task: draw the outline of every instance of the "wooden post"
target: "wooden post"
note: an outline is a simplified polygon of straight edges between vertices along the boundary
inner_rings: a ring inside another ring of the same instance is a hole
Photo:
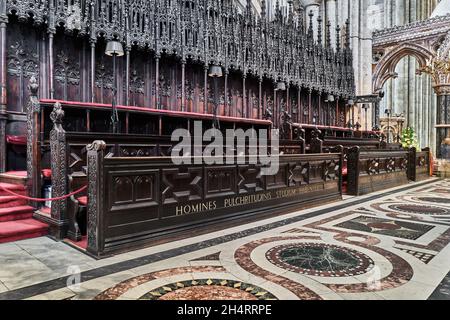
[[[1,67],[0,78],[0,173],[6,172],[6,133],[7,111],[7,63],[6,58],[7,54],[6,45],[6,28],[8,19],[5,12],[1,12],[0,21],[0,63]]]
[[[155,93],[156,109],[161,109],[160,96],[160,91],[159,76],[160,78],[159,72],[159,68],[160,56],[158,53],[155,57]]]
[[[262,77],[263,76],[259,77],[258,86],[258,116],[257,114],[258,119],[262,119],[264,115],[263,105],[262,102],[262,83],[263,79]]]
[[[415,181],[417,180],[416,171],[417,155],[417,151],[415,147],[411,147],[408,151],[408,161],[407,176],[410,181]]]
[[[95,256],[99,256],[104,249],[103,220],[103,215],[104,195],[106,191],[103,187],[103,164],[105,155],[106,145],[105,141],[95,141],[87,147],[88,185],[87,224],[87,251]]]
[[[186,110],[185,91],[185,74],[186,60],[184,59],[182,59],[181,64],[181,80],[182,84],[181,85],[181,111],[186,111],[185,108]]]
[[[359,182],[360,168],[359,164],[360,152],[360,147],[353,147],[348,150],[347,161],[347,168],[348,172],[347,177],[347,193],[350,195],[359,196]]]
[[[90,43],[91,47],[90,66],[90,96],[91,103],[94,103],[95,99],[95,75],[96,71],[95,60],[95,51],[96,43],[94,39],[91,39]]]
[[[344,158],[344,147],[341,145],[339,145],[334,148],[334,152],[336,153],[340,153],[339,168],[339,190],[342,196],[343,190],[343,176]]]
[[[323,141],[320,139],[321,131],[317,129],[316,129],[312,131],[311,136],[310,149],[310,153],[317,154],[318,154],[322,153],[323,145]]]
[[[336,105],[335,126],[339,127],[340,126],[339,117],[339,98],[337,98],[336,101]]]
[[[227,68],[225,68],[224,87],[224,106],[225,110],[224,113],[225,115],[232,116],[232,112],[230,107],[228,104],[228,74],[229,72]]]
[[[126,82],[125,86],[126,90],[125,101],[125,103],[128,107],[130,104],[130,61],[131,47],[127,45],[125,52],[126,54]]]
[[[41,166],[40,159],[41,161],[39,136],[40,128],[40,105],[37,93],[38,95],[39,86],[35,77],[34,76],[30,78],[30,80],[28,87],[30,92],[30,100],[28,104],[27,115],[27,165],[28,191],[30,196],[34,198],[41,198]],[[39,203],[30,202],[31,206],[37,207]]]
[[[243,74],[242,87],[243,91],[242,96],[242,110],[241,117],[244,118],[248,118],[249,113],[247,100],[246,87],[246,75],[245,73]]]
[[[50,99],[54,99],[54,94],[55,90],[54,85],[54,31],[50,29],[49,32],[48,36],[49,44],[48,52],[49,62],[49,69],[48,67],[49,75],[49,80],[48,78],[49,83]]]
[[[313,123],[312,106],[312,91],[310,88],[308,91],[308,110],[309,124],[311,124]]]
[[[51,163],[52,175],[52,198],[61,197],[67,194],[67,164],[66,133],[62,126],[64,115],[60,102],[57,102],[54,107],[50,117],[53,123],[53,128],[50,134]],[[50,221],[45,221],[50,224],[50,234],[57,239],[62,239],[66,237],[68,227],[67,208],[67,200],[52,201],[51,212],[51,217]]]
[[[204,108],[203,113],[205,114],[209,114],[208,105],[208,66],[206,63],[204,66]]]

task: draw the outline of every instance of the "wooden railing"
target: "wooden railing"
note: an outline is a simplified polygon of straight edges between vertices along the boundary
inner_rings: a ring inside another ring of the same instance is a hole
[[[414,148],[407,150],[376,150],[364,151],[359,147],[353,147],[348,150],[347,157],[347,168],[348,174],[347,178],[348,184],[347,190],[349,195],[362,195],[402,185],[407,184],[409,180],[414,181],[422,180],[430,177],[430,158],[429,151],[425,151],[417,153]]]
[[[204,164],[176,165],[168,157],[133,158],[106,158],[106,142],[96,141],[88,147],[88,229],[88,251],[95,256],[103,256],[128,249],[137,245],[150,244],[154,239],[197,226],[220,221],[246,218],[255,215],[293,208],[301,209],[307,206],[341,199],[341,176],[342,154],[292,155],[279,157],[279,172],[273,176],[260,175],[263,165],[248,163],[249,157],[241,165],[242,158],[235,156],[233,165],[208,165]]]
[[[414,181],[421,181],[429,178],[432,174],[432,159],[431,152],[430,148],[426,148],[421,151],[417,151],[413,147],[410,151],[409,168],[409,180]]]

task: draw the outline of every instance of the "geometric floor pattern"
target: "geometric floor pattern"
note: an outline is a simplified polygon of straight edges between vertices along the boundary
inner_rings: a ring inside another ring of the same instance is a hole
[[[341,202],[287,214],[206,234],[158,245],[97,261],[61,242],[57,243],[47,238],[33,239],[0,245],[0,299],[68,299],[197,300],[208,299],[273,300],[278,299],[289,300],[302,299],[321,300],[372,299],[376,300],[391,299],[450,299],[450,200],[450,181],[433,179],[422,183],[413,184],[358,198],[349,197]]]

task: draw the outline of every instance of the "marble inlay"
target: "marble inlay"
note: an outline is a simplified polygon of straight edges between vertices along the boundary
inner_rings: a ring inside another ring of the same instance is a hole
[[[415,200],[426,202],[438,203],[445,204],[450,204],[450,200],[449,198],[431,197],[416,197]]]
[[[159,287],[149,292],[140,298],[140,300],[274,300],[277,298],[267,291],[257,286],[242,282],[223,279],[196,279],[196,280],[173,283]]]
[[[399,249],[413,256],[421,261],[426,264],[428,264],[435,256],[431,254],[426,253],[408,249],[400,248]]]
[[[433,215],[448,215],[450,214],[450,210],[444,208],[433,206],[420,205],[404,204],[393,204],[388,206],[389,209],[395,210],[403,212],[416,214]]]
[[[315,276],[326,277],[344,277],[357,275],[366,273],[373,267],[374,263],[372,259],[363,253],[347,248],[328,244],[310,243],[294,244],[278,246],[273,248],[266,253],[267,259],[272,263],[282,268],[298,273]]]
[[[435,227],[433,225],[421,224],[403,221],[363,216],[358,217],[336,225],[336,227],[378,234],[390,236],[399,238],[415,240],[422,236]]]
[[[220,256],[220,252],[219,252],[212,254],[208,255],[198,258],[191,260],[192,261],[218,261]]]

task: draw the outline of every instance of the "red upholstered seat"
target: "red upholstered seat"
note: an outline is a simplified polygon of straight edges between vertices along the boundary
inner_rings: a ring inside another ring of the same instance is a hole
[[[27,172],[25,171],[7,171],[9,172],[5,172],[5,174],[18,177],[23,177],[21,178],[27,177]]]
[[[87,196],[84,196],[77,198],[78,201],[80,205],[87,206]]]
[[[347,162],[344,162],[342,170],[342,174],[343,176],[347,176],[348,174]]]
[[[26,136],[19,136],[7,135],[6,138],[6,140],[8,144],[17,145],[25,145],[27,144],[27,140]]]
[[[52,176],[52,170],[50,169],[43,169],[42,172],[43,177],[47,179],[50,179]]]

